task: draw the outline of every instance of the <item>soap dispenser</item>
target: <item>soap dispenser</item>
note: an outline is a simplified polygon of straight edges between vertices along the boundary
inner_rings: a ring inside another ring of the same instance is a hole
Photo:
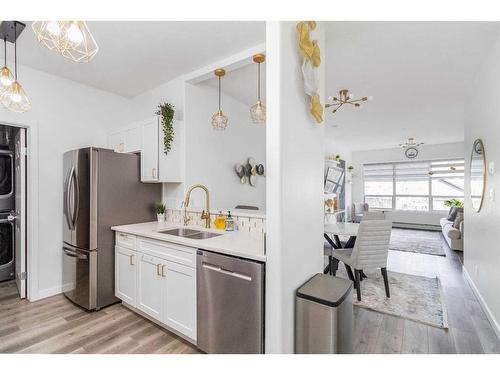
[[[231,214],[229,210],[228,213],[226,220],[226,231],[234,231],[235,229],[235,225],[233,217],[232,218]]]
[[[219,213],[216,218],[214,222],[216,228],[219,229],[223,230],[226,229],[226,221],[225,217],[222,213],[222,211],[219,211]]]

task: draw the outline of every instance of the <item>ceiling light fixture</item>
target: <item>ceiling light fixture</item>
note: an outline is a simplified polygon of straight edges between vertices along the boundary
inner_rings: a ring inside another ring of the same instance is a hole
[[[253,123],[266,123],[266,106],[262,103],[260,94],[261,88],[261,79],[260,66],[265,60],[265,54],[260,53],[253,56],[253,60],[258,66],[258,99],[256,103],[250,109],[251,118]]]
[[[360,107],[361,103],[364,102],[373,100],[373,96],[366,96],[359,99],[354,99],[354,95],[346,89],[339,90],[339,98],[331,96],[327,99],[333,103],[326,103],[324,108],[335,107],[332,111],[332,113],[336,113],[338,109],[344,105],[344,104],[348,104],[352,105],[356,107]]]
[[[406,141],[404,143],[400,143],[399,146],[400,147],[404,149],[410,148],[413,147],[418,147],[424,144],[424,142],[415,142],[415,139],[412,137],[408,137]]]
[[[88,62],[92,60],[99,50],[98,46],[85,21],[36,21],[32,23],[32,28],[36,36],[37,40],[50,50],[58,52],[67,58],[75,62]]]
[[[221,109],[221,79],[225,74],[225,70],[220,68],[215,70],[214,73],[218,78],[218,110],[212,117],[211,124],[215,130],[226,130],[228,122],[228,118],[224,115]]]
[[[25,112],[31,108],[31,104],[22,86],[18,81],[17,56],[17,38],[23,30],[25,26],[23,23],[16,21],[2,21],[1,37],[6,41],[14,42],[14,78],[11,82],[3,91],[0,96],[0,101],[5,108],[11,111],[20,113]],[[3,73],[3,67],[2,70],[2,79],[4,78]],[[7,78],[5,78],[5,82],[7,82]]]
[[[14,78],[10,70],[7,66],[7,39],[4,35],[4,66],[1,68],[0,73],[0,95],[9,87],[10,87],[14,79]]]

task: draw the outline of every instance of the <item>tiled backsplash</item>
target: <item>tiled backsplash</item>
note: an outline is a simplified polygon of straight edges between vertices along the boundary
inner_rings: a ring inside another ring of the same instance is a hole
[[[252,217],[231,213],[235,221],[235,229],[241,231],[265,233],[266,231],[266,218]],[[183,219],[184,211],[180,209],[166,209],[166,221],[173,224],[179,225],[183,225]],[[201,213],[197,211],[193,211],[187,210],[188,215],[191,219],[188,225],[201,226],[205,224],[201,217]],[[217,214],[211,213],[211,219],[212,227]]]

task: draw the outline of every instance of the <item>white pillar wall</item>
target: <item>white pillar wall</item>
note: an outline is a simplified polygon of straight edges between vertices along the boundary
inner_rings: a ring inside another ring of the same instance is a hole
[[[297,22],[268,22],[266,28],[267,78],[267,244],[266,299],[266,353],[294,353],[294,301],[296,289],[311,276],[323,270],[323,179],[325,147],[324,142],[324,124],[316,124],[309,113],[308,100],[304,93],[301,72],[301,57],[298,50],[295,27]],[[317,39],[324,59],[325,37],[324,25],[320,21],[313,33],[313,39]],[[325,98],[324,91],[324,60],[320,68],[322,104]]]

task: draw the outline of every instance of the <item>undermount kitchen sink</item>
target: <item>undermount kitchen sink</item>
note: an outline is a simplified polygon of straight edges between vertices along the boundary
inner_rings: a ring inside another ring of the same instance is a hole
[[[159,233],[178,236],[183,237],[187,237],[193,234],[201,232],[199,230],[195,230],[186,228],[175,228],[173,229],[162,231],[158,231],[158,233]]]
[[[220,233],[204,232],[197,230],[185,228],[173,228],[175,229],[171,229],[162,231],[158,231],[158,233],[166,234],[171,235],[187,238],[196,239],[207,239],[223,235]]]

